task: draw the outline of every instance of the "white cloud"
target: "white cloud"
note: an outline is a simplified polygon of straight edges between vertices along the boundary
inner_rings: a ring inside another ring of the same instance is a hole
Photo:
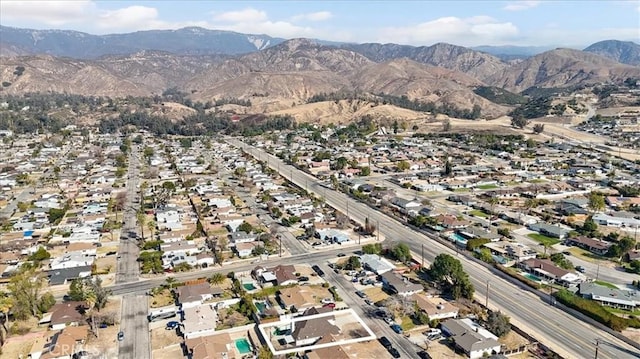
[[[534,8],[540,5],[541,1],[531,0],[519,0],[517,1],[513,1],[509,2],[506,6],[503,7],[504,10],[511,11],[520,11],[529,9]]]
[[[434,20],[418,24],[414,26],[398,27],[390,27],[381,29],[378,41],[385,42],[392,42],[417,45],[427,45],[439,42],[447,42],[465,46],[485,44],[504,44],[508,43],[517,37],[519,32],[517,27],[513,24],[509,22],[499,22],[492,18],[487,16],[478,16],[469,18],[447,17],[439,18]]]
[[[257,22],[262,22],[267,20],[267,14],[263,11],[258,10],[251,8],[247,8],[242,10],[236,11],[231,11],[218,14],[214,14],[214,20],[225,22],[234,23]]]
[[[51,26],[59,26],[71,23],[83,22],[87,15],[95,14],[97,9],[93,1],[85,0],[79,0],[77,1],[0,1],[0,19],[4,23],[7,21],[33,21],[45,24]]]
[[[126,29],[139,27],[146,28],[152,24],[161,23],[158,19],[158,12],[156,8],[141,6],[132,6],[128,7],[104,12],[99,15],[97,25],[102,28]]]
[[[309,13],[296,15],[292,17],[292,21],[296,22],[301,21],[313,21],[311,22],[325,21],[333,17],[332,13],[328,11],[321,11],[319,12]]]
[[[312,37],[319,34],[313,28],[300,26],[294,24],[290,22],[278,20],[270,20],[266,12],[251,8],[247,8],[242,10],[214,14],[213,18],[214,22],[211,26],[216,29],[234,31],[244,33],[261,34],[265,34],[276,37],[292,38],[299,37]]]

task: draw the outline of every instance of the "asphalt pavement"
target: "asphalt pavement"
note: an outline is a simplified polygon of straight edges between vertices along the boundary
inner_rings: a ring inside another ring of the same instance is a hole
[[[131,283],[132,284],[138,283],[140,273],[137,261],[139,250],[135,236],[129,236],[137,232],[136,214],[139,204],[133,206],[138,196],[136,192],[139,179],[137,146],[133,146],[129,156],[128,179],[126,186],[127,192],[125,207],[123,212],[124,224],[121,231],[119,254],[117,265],[116,283],[120,285]],[[120,331],[124,333],[124,338],[119,343],[119,359],[145,359],[151,357],[149,329],[147,317],[148,309],[148,299],[146,295],[134,294],[123,295],[121,312]]]
[[[477,291],[478,295],[483,297],[482,292],[488,281],[490,285],[490,306],[496,307],[512,318],[512,322],[518,324],[538,340],[567,358],[579,359],[593,357],[596,349],[595,342],[599,341],[598,358],[640,358],[640,352],[635,348],[605,331],[587,323],[553,306],[536,296],[516,294],[524,290],[520,287],[498,277],[485,267],[462,256],[458,256]],[[345,213],[348,205],[350,217],[363,224],[366,218],[379,224],[379,229],[387,238],[405,242],[418,254],[424,245],[425,258],[430,262],[440,253],[448,253],[455,256],[456,252],[425,235],[416,231],[384,214],[350,198],[344,194],[333,191],[320,186],[315,178],[282,162],[276,157],[235,140],[230,140],[232,144],[242,147],[257,158],[263,160],[268,156],[271,167],[278,170],[299,186],[317,194],[322,194],[329,205]]]

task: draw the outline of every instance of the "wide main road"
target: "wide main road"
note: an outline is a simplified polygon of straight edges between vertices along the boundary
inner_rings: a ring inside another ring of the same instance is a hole
[[[483,266],[462,256],[458,257],[469,275],[479,295],[483,295],[488,282],[490,287],[489,306],[499,309],[512,318],[512,322],[564,357],[578,359],[594,357],[598,340],[598,358],[640,358],[638,350],[610,334],[578,319],[553,306],[515,285],[499,278]],[[272,168],[277,170],[297,185],[324,198],[328,204],[345,213],[358,222],[363,223],[367,217],[371,223],[375,223],[387,239],[401,241],[408,243],[414,252],[420,253],[424,245],[425,259],[432,261],[440,252],[456,255],[455,251],[412,229],[384,214],[352,199],[344,194],[325,188],[318,183],[317,179],[289,165],[285,164],[276,157],[232,138],[229,143],[242,148],[259,160],[267,161]]]

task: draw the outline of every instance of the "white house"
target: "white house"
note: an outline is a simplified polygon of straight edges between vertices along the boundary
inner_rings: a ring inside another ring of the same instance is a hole
[[[182,322],[183,326],[179,328],[185,339],[191,339],[214,334],[218,319],[218,315],[217,312],[212,304],[203,305],[185,308],[183,312],[183,320]]]

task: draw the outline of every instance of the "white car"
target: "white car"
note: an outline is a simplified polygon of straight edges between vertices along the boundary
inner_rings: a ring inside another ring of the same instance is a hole
[[[325,298],[321,300],[321,303],[324,304],[334,303],[334,300],[331,298]]]

